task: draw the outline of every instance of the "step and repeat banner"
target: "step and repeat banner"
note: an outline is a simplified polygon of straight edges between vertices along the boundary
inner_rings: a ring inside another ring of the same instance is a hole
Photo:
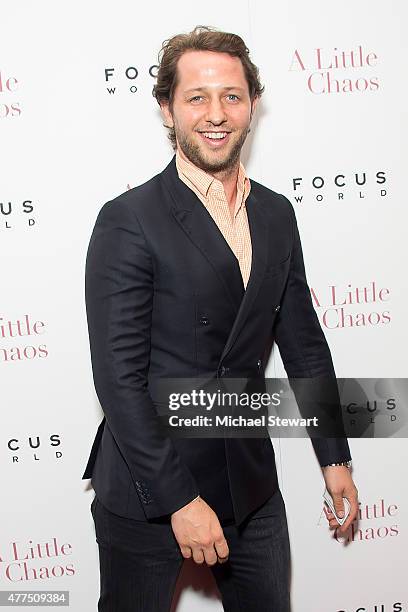
[[[251,0],[206,1],[202,7],[190,2],[140,4],[121,0],[114,5],[97,1],[61,3],[43,1],[6,3],[0,8],[0,237],[1,276],[0,309],[0,590],[69,590],[71,611],[96,610],[99,588],[98,551],[89,507],[94,495],[89,482],[80,480],[102,412],[93,387],[84,298],[85,255],[98,211],[105,202],[159,173],[173,156],[152,91],[157,68],[157,54],[164,39],[204,24],[242,35],[266,85],[242,158],[251,177],[290,198],[296,211],[313,302],[329,344],[338,377],[403,378],[407,376],[406,186],[407,120],[407,7],[401,0],[333,4],[321,0],[268,3]],[[292,608],[294,612],[407,612],[408,494],[406,483],[407,441],[398,436],[386,439],[350,439],[354,478],[359,491],[360,517],[342,539],[329,530],[321,507],[324,482],[309,440],[273,439],[290,531],[292,558]],[[173,609],[178,612],[218,612],[223,609],[210,570],[187,561],[179,578]],[[277,349],[272,350],[266,375],[285,376]],[[377,406],[369,400],[358,407],[359,418],[372,424]]]

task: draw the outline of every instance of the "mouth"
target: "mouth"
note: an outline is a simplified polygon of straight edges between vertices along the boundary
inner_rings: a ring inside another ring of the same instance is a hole
[[[230,132],[219,130],[221,131],[201,131],[199,132],[201,139],[207,143],[211,148],[218,148],[228,142]]]

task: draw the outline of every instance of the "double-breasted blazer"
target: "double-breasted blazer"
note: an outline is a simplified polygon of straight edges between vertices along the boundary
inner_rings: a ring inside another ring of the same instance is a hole
[[[288,377],[301,378],[326,376],[336,381],[330,351],[313,306],[305,272],[300,239],[294,209],[286,197],[252,180],[246,204],[252,244],[252,266],[248,284],[245,291],[237,259],[202,202],[179,178],[174,157],[165,169],[144,184],[129,190],[103,205],[98,214],[89,245],[86,261],[85,296],[94,384],[104,415],[95,438],[83,478],[91,478],[96,495],[109,510],[125,517],[146,520],[167,517],[200,494],[222,519],[233,518],[238,525],[277,490],[278,484],[273,445],[269,437],[173,438],[164,434],[160,426],[155,403],[154,390],[158,379],[169,377],[264,377],[266,349],[277,342]],[[347,438],[312,439],[320,465],[351,459]]]

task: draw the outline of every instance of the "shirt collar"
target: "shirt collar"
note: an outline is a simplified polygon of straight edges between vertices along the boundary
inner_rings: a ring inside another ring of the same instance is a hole
[[[178,173],[183,175],[199,192],[204,198],[207,198],[210,187],[214,184],[219,189],[221,185],[222,191],[223,191],[222,185],[220,181],[196,166],[183,158],[182,158],[177,149],[176,154],[176,165]],[[250,191],[250,181],[246,174],[246,172],[242,162],[240,162],[237,180],[237,189],[239,200],[244,199],[245,201]]]

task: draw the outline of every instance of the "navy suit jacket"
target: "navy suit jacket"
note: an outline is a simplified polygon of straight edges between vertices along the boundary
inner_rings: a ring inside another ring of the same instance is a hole
[[[146,520],[167,517],[200,494],[222,519],[233,518],[238,525],[253,511],[261,506],[279,487],[271,438],[174,438],[164,435],[157,414],[156,382],[162,377],[183,377],[264,376],[265,355],[276,340],[288,376],[294,378],[326,376],[336,384],[330,351],[313,306],[305,274],[302,251],[294,209],[287,198],[252,180],[246,204],[252,243],[252,268],[246,291],[237,260],[211,216],[196,195],[179,179],[174,157],[165,169],[146,183],[130,190],[103,205],[98,215],[89,244],[86,263],[86,306],[94,383],[104,416],[96,435],[83,478],[91,478],[96,495],[109,510],[125,517]],[[312,438],[320,465],[351,459],[347,438]]]

